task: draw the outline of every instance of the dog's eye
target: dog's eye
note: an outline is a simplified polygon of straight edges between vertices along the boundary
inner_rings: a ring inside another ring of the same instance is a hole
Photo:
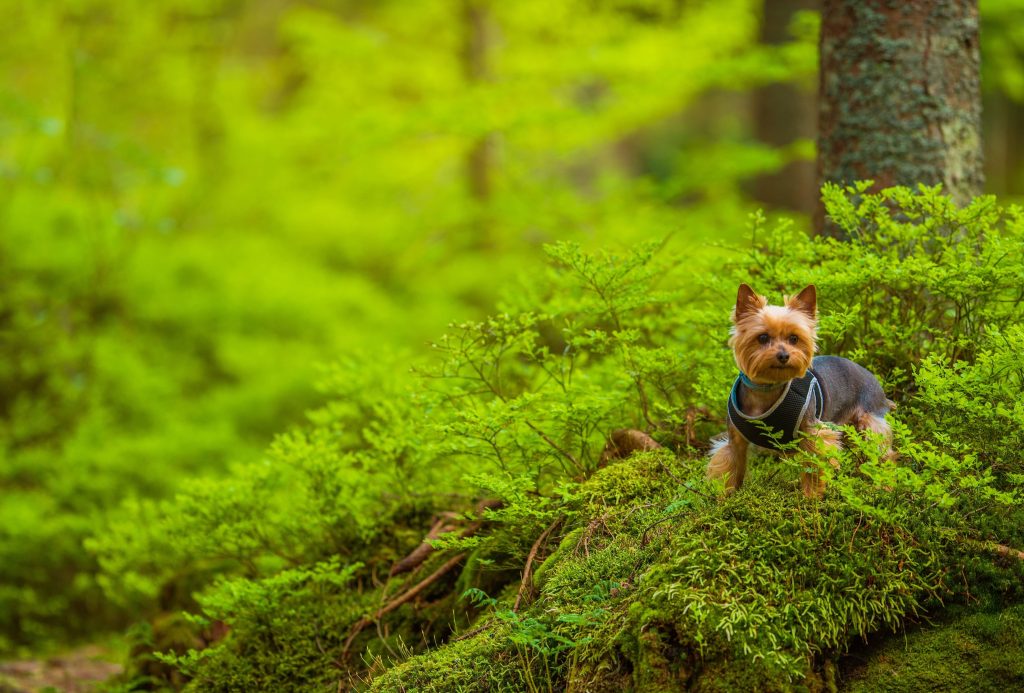
[[[759,343],[763,345],[768,343],[770,341],[770,337],[767,333],[763,333],[758,336],[758,339]]]
[[[799,340],[797,336],[795,335],[789,335],[788,340],[791,345],[795,345],[797,344]]]

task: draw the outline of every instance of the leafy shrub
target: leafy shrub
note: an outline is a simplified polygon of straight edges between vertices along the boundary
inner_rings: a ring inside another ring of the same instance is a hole
[[[689,5],[553,2],[489,3],[502,40],[494,42],[494,80],[469,83],[462,62],[465,13],[459,2],[284,2],[269,13],[254,4],[197,0],[145,3],[76,0],[73,6],[0,3],[2,24],[17,27],[0,59],[0,348],[0,654],[85,637],[155,611],[191,605],[190,582],[267,553],[274,568],[323,559],[327,546],[372,544],[380,529],[376,494],[356,503],[358,482],[331,477],[335,462],[355,476],[367,465],[382,472],[377,490],[426,492],[421,509],[397,511],[411,523],[398,531],[403,551],[437,503],[432,483],[449,472],[415,448],[444,421],[391,449],[399,417],[414,425],[425,404],[406,407],[355,392],[351,400],[375,416],[328,423],[367,432],[380,448],[364,455],[360,435],[336,461],[326,431],[280,444],[309,462],[303,472],[279,472],[280,458],[258,461],[271,435],[293,426],[318,399],[313,387],[318,363],[345,354],[419,346],[454,317],[477,318],[520,271],[539,266],[544,241],[577,237],[597,246],[660,234],[676,225],[676,197],[700,200],[700,219],[687,236],[705,238],[725,219],[742,219],[748,207],[740,179],[811,155],[806,143],[775,153],[729,126],[708,134],[699,144],[723,152],[713,176],[704,176],[694,142],[680,142],[674,115],[711,89],[745,87],[813,73],[815,46],[809,21],[793,43],[757,45],[758,1],[744,0]],[[466,183],[466,154],[486,136],[497,146],[486,200]],[[273,494],[304,493],[320,481],[306,509],[323,520],[305,528]],[[274,504],[269,537],[244,526],[259,503]],[[189,517],[163,518],[157,503],[183,491]],[[661,55],[683,39],[689,56],[666,76]],[[112,535],[94,537],[104,569],[83,545],[109,525]],[[346,520],[328,493],[351,499]],[[103,547],[119,544],[129,569]],[[222,480],[240,462],[239,482]],[[384,361],[404,374],[407,361]],[[567,28],[552,35],[552,20]]]
[[[551,268],[546,279],[511,293],[491,319],[454,325],[410,379],[382,359],[342,365],[330,379],[339,397],[313,415],[313,428],[280,437],[267,460],[240,467],[231,479],[202,485],[148,511],[162,547],[137,542],[130,526],[93,543],[111,586],[144,585],[149,591],[217,560],[221,578],[197,594],[203,619],[224,619],[237,630],[204,651],[172,659],[204,689],[228,689],[238,681],[262,687],[365,685],[378,690],[581,689],[641,688],[647,690],[819,687],[836,684],[835,661],[851,644],[903,626],[950,603],[981,597],[997,604],[1021,598],[1022,565],[1004,549],[1023,545],[1020,460],[1016,448],[1023,424],[1016,402],[1021,315],[1016,278],[1024,269],[1021,213],[983,198],[959,211],[935,190],[894,189],[871,195],[861,188],[825,190],[829,213],[852,236],[849,242],[805,237],[785,222],[770,230],[755,216],[749,250],[678,256],[652,246],[592,255],[569,243],[550,246]],[[896,418],[898,464],[881,462],[877,445],[852,434],[824,501],[805,500],[793,487],[799,470],[814,459],[757,460],[745,490],[725,500],[703,475],[702,441],[722,427],[721,402],[736,371],[725,343],[729,310],[740,279],[770,294],[814,281],[820,289],[824,351],[851,355],[872,367],[901,399]],[[669,448],[610,463],[600,455],[608,430],[625,425],[644,427]],[[319,599],[305,582],[313,565],[341,554],[349,587]],[[440,529],[418,568],[384,577],[419,544],[433,518]],[[309,616],[319,607],[316,621],[332,625],[311,649]],[[479,498],[500,499],[500,506],[471,510]],[[531,577],[518,581],[528,559]]]

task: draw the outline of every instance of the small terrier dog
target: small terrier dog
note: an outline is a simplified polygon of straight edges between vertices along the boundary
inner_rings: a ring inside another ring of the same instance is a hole
[[[833,356],[816,356],[816,286],[810,285],[780,306],[768,305],[766,297],[757,295],[747,284],[740,284],[732,318],[733,326],[729,343],[740,371],[728,401],[728,430],[713,445],[707,471],[709,479],[726,476],[726,492],[733,492],[741,486],[745,475],[748,449],[751,444],[775,450],[795,440],[804,452],[841,449],[841,432],[826,424],[847,425],[881,434],[890,459],[892,430],[884,417],[896,405],[887,399],[877,378],[863,367],[847,359]],[[806,497],[822,497],[826,485],[819,470],[801,472],[801,489]],[[829,458],[829,463],[838,468],[838,460]]]

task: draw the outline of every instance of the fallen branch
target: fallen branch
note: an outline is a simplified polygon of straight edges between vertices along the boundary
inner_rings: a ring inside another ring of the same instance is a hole
[[[969,541],[968,544],[976,548],[1003,556],[1014,558],[1024,561],[1024,551],[1019,550],[1005,545],[993,542]]]
[[[435,571],[411,588],[383,606],[371,617],[363,617],[353,626],[344,644],[342,652],[342,658],[346,658],[353,642],[360,632],[369,625],[411,600],[428,587],[449,572],[466,557],[466,553],[461,553],[452,557]]]
[[[512,609],[513,613],[517,611],[526,592],[531,578],[531,571],[532,565],[541,546],[549,535],[563,521],[564,517],[559,517],[544,530],[534,543],[528,555],[518,593]]]

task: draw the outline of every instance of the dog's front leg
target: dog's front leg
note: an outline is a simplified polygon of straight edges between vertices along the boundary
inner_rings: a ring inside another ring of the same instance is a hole
[[[748,443],[744,437],[730,424],[727,433],[714,442],[707,470],[707,478],[712,479],[727,475],[726,484],[726,492],[731,493],[735,491],[742,485],[746,470]]]
[[[842,448],[840,432],[828,426],[816,424],[809,430],[803,431],[807,434],[801,441],[800,446],[803,451],[811,455],[828,454],[828,461],[834,468],[839,469],[839,463],[836,453]],[[804,495],[809,498],[821,498],[825,490],[825,482],[823,478],[821,469],[815,466],[814,471],[801,471],[801,489]]]

